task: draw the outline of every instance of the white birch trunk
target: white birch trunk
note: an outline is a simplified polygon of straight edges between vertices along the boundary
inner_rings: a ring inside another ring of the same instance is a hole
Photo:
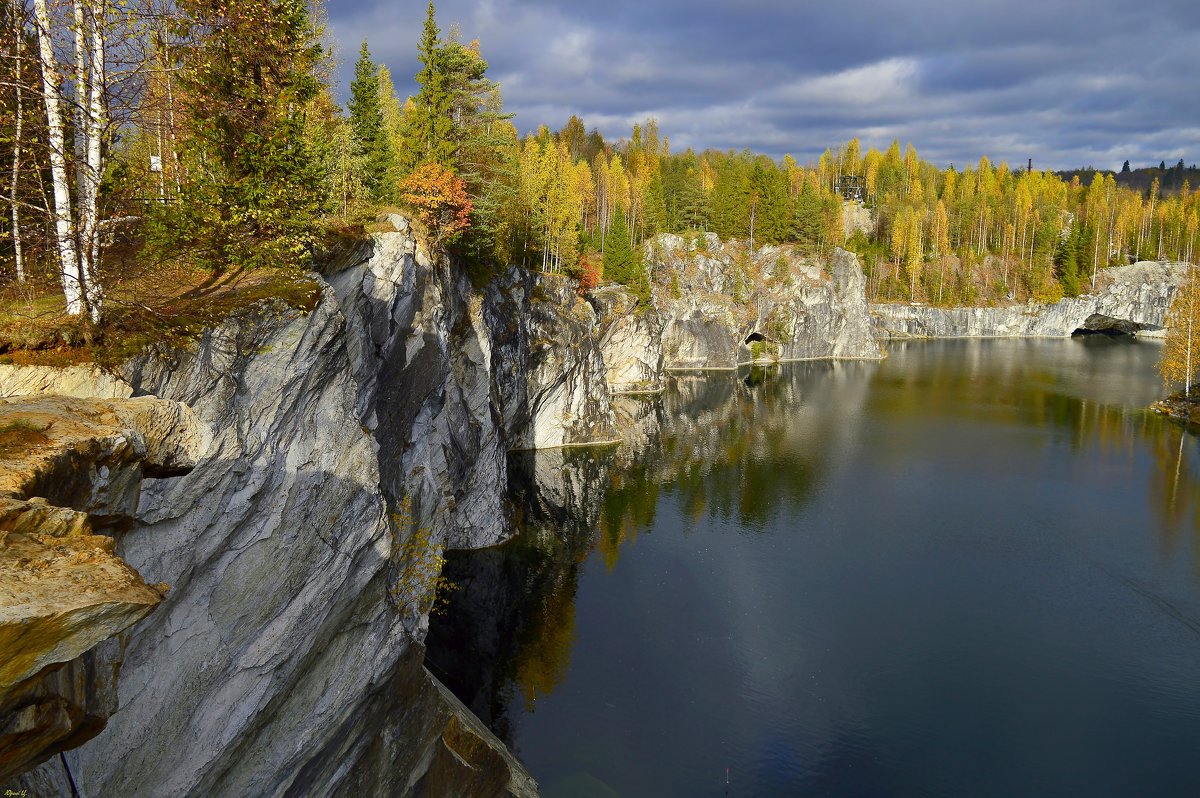
[[[64,125],[59,93],[58,79],[51,37],[50,18],[46,0],[33,0],[38,31],[39,53],[45,109],[47,116],[50,160],[53,189],[55,231],[62,283],[69,315],[80,315],[83,311],[83,282],[73,228],[71,198],[66,166]]]
[[[75,27],[76,129],[79,134],[79,155],[77,159],[76,182],[80,270],[83,276],[83,291],[85,304],[93,321],[98,322],[101,308],[101,290],[97,275],[99,263],[98,206],[101,160],[101,133],[103,126],[102,91],[104,78],[103,0],[74,0],[73,7]]]
[[[103,93],[106,73],[104,31],[106,18],[104,0],[90,0],[89,26],[90,52],[87,86],[88,90],[85,138],[87,184],[87,201],[80,209],[82,246],[87,248],[82,263],[85,274],[85,291],[88,308],[94,322],[99,322],[102,303],[102,286],[98,276],[100,261],[100,239],[98,234],[99,190],[102,171],[102,137],[106,123],[103,105]]]
[[[18,283],[24,284],[25,280],[23,255],[18,202],[18,187],[23,129],[22,63],[23,57],[22,49],[24,33],[22,21],[21,7],[18,0],[14,0],[15,64],[15,132],[13,148],[12,177],[10,192],[13,242],[14,246],[14,263]]]

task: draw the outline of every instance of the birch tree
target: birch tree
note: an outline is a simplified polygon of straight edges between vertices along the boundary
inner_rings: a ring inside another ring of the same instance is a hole
[[[52,14],[46,0],[34,0],[35,21],[38,43],[38,57],[48,132],[48,157],[51,175],[56,252],[68,315],[88,314],[94,323],[100,322],[103,296],[98,276],[100,249],[98,230],[100,180],[103,170],[102,138],[106,128],[104,101],[106,79],[105,62],[105,33],[108,12],[104,0],[72,0],[70,25]],[[72,31],[74,44],[73,59],[62,64],[55,51],[55,40],[65,26]],[[75,198],[72,194],[65,131],[71,115],[77,151],[74,155]],[[74,95],[68,99],[63,92],[63,83],[74,78]]]
[[[85,308],[84,276],[82,272],[75,236],[73,212],[67,170],[65,142],[65,125],[60,94],[60,78],[53,42],[53,32],[47,0],[34,0],[43,97],[47,119],[49,155],[53,193],[53,215],[58,259],[68,315],[80,315]]]
[[[1176,293],[1167,318],[1168,335],[1157,367],[1167,384],[1184,384],[1184,397],[1190,397],[1190,389],[1200,367],[1200,288],[1195,277],[1193,265],[1188,264],[1188,277]]]
[[[15,128],[13,142],[10,193],[10,203],[15,273],[19,283],[24,284],[25,280],[23,245],[21,233],[18,191],[21,172],[21,161],[24,125],[23,88],[23,77],[24,8],[20,0],[13,1],[14,75],[14,104]]]

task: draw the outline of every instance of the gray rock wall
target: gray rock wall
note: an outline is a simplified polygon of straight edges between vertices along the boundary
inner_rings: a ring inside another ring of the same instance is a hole
[[[659,291],[656,296],[663,322],[662,347],[666,369],[733,368],[744,363],[788,360],[880,358],[884,355],[874,336],[864,293],[865,279],[855,254],[835,249],[830,277],[817,265],[799,257],[786,248],[764,247],[750,257],[751,268],[739,264],[735,243],[723,245],[710,238],[703,253],[695,251],[695,245],[678,236],[659,236],[649,252],[659,259],[655,271],[675,273],[676,291]]]
[[[633,294],[622,286],[610,286],[595,290],[588,297],[600,320],[600,347],[606,370],[606,380],[611,394],[650,392],[661,390],[663,386],[664,364],[664,328],[662,316],[651,307],[642,306]]]
[[[482,312],[491,342],[491,367],[498,408],[509,449],[547,448],[611,440],[616,437],[606,378],[607,371],[598,336],[598,319],[592,306],[576,293],[574,282],[562,277],[537,274],[514,266],[488,286]]]
[[[793,301],[777,306],[787,333],[779,342],[781,360],[813,359],[876,359],[883,355],[874,337],[865,296],[865,278],[856,256],[846,250],[836,249],[833,257],[831,281],[795,289]],[[768,319],[760,325],[769,332],[773,327]]]
[[[348,324],[347,345],[358,386],[356,409],[379,446],[381,475],[387,496],[410,498],[418,521],[451,547],[468,548],[494,544],[510,534],[501,505],[505,491],[505,451],[508,444],[492,401],[490,343],[479,303],[464,275],[432,261],[417,245],[402,217],[392,217],[403,232],[376,234],[371,242],[341,252],[324,270]]]
[[[404,579],[406,544],[420,528],[429,545],[488,545],[508,533],[503,503],[505,440],[492,402],[489,345],[480,305],[469,303],[464,281],[446,264],[432,264],[405,233],[388,233],[334,261],[322,301],[307,315],[269,302],[227,320],[188,351],[160,349],[127,365],[122,381],[131,393],[169,398],[188,407],[212,435],[194,469],[184,477],[144,480],[136,524],[118,542],[118,553],[145,578],[171,586],[160,606],[129,632],[92,650],[89,666],[116,673],[117,709],[98,738],[66,755],[73,778],[85,795],[181,795],[434,794],[532,794],[533,782],[496,740],[469,717],[421,667],[426,586]],[[77,393],[126,393],[72,374],[62,385]],[[416,525],[396,525],[393,517],[402,496],[412,496]],[[26,784],[61,782],[56,760],[27,777]],[[385,703],[398,709],[386,718],[372,709]]]
[[[883,338],[926,337],[1065,337],[1080,329],[1117,329],[1128,332],[1161,330],[1173,295],[1185,276],[1185,267],[1179,264],[1162,264],[1155,262],[1140,262],[1131,266],[1106,269],[1101,274],[1102,289],[1094,294],[1065,299],[1049,305],[1033,304],[983,308],[940,308],[921,306],[880,304],[870,306],[870,311],[877,335]]]

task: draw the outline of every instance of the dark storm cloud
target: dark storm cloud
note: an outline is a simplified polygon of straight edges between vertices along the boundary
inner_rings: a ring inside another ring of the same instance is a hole
[[[478,38],[520,130],[561,126],[573,112],[612,139],[627,134],[633,123],[654,115],[674,147],[749,149],[806,160],[854,135],[875,146],[911,141],[925,157],[940,163],[973,163],[981,154],[1018,165],[1030,156],[1043,167],[1118,166],[1126,157],[1136,165],[1179,160],[1200,161],[1200,96],[1193,87],[1200,68],[1200,4],[1194,0],[931,0],[804,3],[760,0],[557,2],[546,0],[441,0],[437,15],[444,32],[457,21],[464,40]],[[335,0],[328,9],[344,62],[352,62],[365,35],[376,59],[390,66],[400,93],[410,92],[425,4]]]

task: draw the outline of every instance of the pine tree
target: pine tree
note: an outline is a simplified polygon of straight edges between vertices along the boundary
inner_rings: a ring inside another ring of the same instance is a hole
[[[395,192],[389,181],[393,171],[395,155],[384,125],[383,107],[380,94],[379,68],[371,58],[365,38],[355,68],[355,77],[350,86],[351,97],[348,104],[351,127],[354,133],[357,153],[363,162],[365,187],[370,197],[377,201],[385,201]]]

